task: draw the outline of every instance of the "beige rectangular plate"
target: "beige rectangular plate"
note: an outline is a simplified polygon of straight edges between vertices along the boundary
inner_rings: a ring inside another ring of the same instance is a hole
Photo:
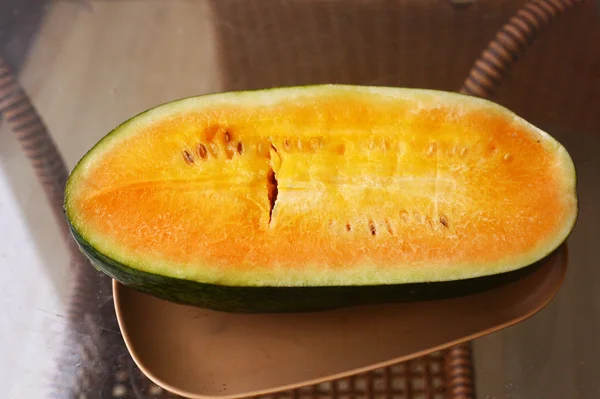
[[[356,307],[330,311],[296,314],[232,314],[179,305],[151,297],[114,282],[113,287],[117,318],[128,348],[135,362],[152,381],[171,392],[190,398],[223,398],[246,397],[313,384],[400,362],[476,338],[520,322],[543,308],[554,296],[564,280],[568,256],[565,244],[532,273],[513,283],[478,294],[448,300]]]

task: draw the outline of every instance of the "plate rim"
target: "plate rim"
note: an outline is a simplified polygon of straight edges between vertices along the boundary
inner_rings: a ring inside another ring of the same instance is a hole
[[[386,367],[420,357],[477,339],[520,323],[532,317],[546,307],[557,295],[565,281],[568,267],[569,252],[567,243],[565,242],[555,250],[555,255],[564,257],[565,261],[560,263],[560,274],[558,282],[544,301],[541,302],[529,311],[515,318],[469,335],[459,338],[406,355],[333,374],[270,388],[250,391],[238,394],[210,395],[204,395],[191,392],[178,388],[162,380],[153,374],[149,368],[145,366],[134,349],[134,345],[124,325],[122,310],[119,304],[120,290],[125,289],[136,290],[119,282],[113,278],[112,285],[113,303],[119,328],[126,347],[136,365],[148,379],[160,387],[170,392],[188,399],[239,399],[271,394],[318,384],[367,372],[380,368]]]

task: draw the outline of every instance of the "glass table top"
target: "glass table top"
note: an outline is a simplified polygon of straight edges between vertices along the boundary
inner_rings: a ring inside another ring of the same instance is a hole
[[[132,363],[115,319],[110,280],[87,265],[65,242],[56,198],[60,198],[61,164],[46,162],[50,177],[35,174],[42,158],[55,150],[63,159],[68,172],[86,151],[110,130],[133,115],[161,103],[202,93],[319,83],[341,83],[460,90],[475,63],[503,25],[523,7],[523,1],[301,0],[78,0],[32,1],[6,0],[0,3],[0,64],[5,63],[12,72],[0,72],[0,306],[0,383],[7,398],[127,398],[170,397],[166,392],[146,381]],[[600,267],[596,251],[599,245],[600,205],[600,2],[587,1],[566,10],[535,34],[535,40],[515,51],[520,57],[507,63],[506,75],[490,83],[489,97],[556,137],[569,150],[577,169],[580,212],[576,227],[569,239],[569,266],[566,280],[554,300],[538,314],[517,325],[472,341],[476,398],[600,398]],[[10,120],[20,115],[4,114],[9,100],[2,93],[11,78],[19,83],[57,148],[41,144],[23,144],[23,134],[14,133]],[[123,383],[134,372],[142,382],[137,386]]]

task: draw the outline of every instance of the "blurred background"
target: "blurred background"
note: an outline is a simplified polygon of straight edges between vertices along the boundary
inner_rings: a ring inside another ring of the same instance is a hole
[[[520,0],[153,0],[0,0],[0,55],[12,69],[45,124],[69,170],[90,147],[120,122],[152,106],[186,96],[219,91],[319,83],[345,83],[427,88],[459,91],[473,64],[499,29],[527,2]],[[567,280],[555,300],[539,314],[518,325],[473,342],[477,393],[479,398],[600,398],[600,268],[597,255],[600,220],[600,1],[583,1],[543,29],[510,69],[491,98],[559,139],[573,156],[578,172],[581,217],[569,243],[570,262]],[[0,384],[5,398],[71,397],[73,387],[81,383],[81,358],[69,353],[71,339],[81,343],[88,334],[101,334],[107,341],[120,339],[112,313],[112,300],[106,284],[77,293],[83,287],[48,201],[30,162],[4,117],[0,121],[0,355]],[[101,310],[104,318],[85,331],[83,318],[69,313],[76,295],[87,307]],[[114,397],[113,393],[96,393],[100,397]]]

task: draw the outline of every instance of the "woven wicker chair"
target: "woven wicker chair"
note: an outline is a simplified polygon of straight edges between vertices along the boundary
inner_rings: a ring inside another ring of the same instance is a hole
[[[121,336],[114,333],[118,328],[112,305],[110,279],[90,266],[74,244],[63,218],[62,208],[65,182],[69,173],[44,123],[6,62],[0,56],[0,114],[18,138],[42,185],[71,253],[71,271],[74,276],[70,294],[69,336],[65,337],[64,352],[57,362],[57,380],[54,397],[81,398],[85,397],[158,398],[176,397],[151,384],[135,366],[125,347]],[[377,36],[393,30],[393,20],[386,17],[380,30],[365,32],[365,26],[349,24],[332,28],[333,12],[337,18],[356,22],[372,7],[379,6],[379,15],[386,15],[386,8],[392,3],[380,2],[373,6],[367,3],[350,11],[320,3],[318,7],[307,7],[304,1],[291,2],[277,11],[270,2],[251,0],[242,4],[225,0],[213,2],[213,13],[227,16],[230,25],[218,33],[224,50],[220,52],[227,90],[322,82],[345,82],[369,84],[384,83],[391,69],[400,68],[401,61],[387,54],[377,59],[354,59],[342,42],[377,41]],[[347,378],[276,394],[278,398],[391,398],[398,399],[421,398],[475,398],[475,392],[471,345],[467,343],[403,363]],[[570,9],[577,2],[569,0],[537,0],[526,3],[498,32],[474,64],[460,91],[467,94],[489,97],[500,83],[506,72],[537,35],[540,30],[558,15]],[[315,48],[300,55],[282,48],[282,38],[292,39],[285,28],[291,24],[314,33]],[[259,20],[263,29],[254,29],[252,39],[240,44],[239,34],[243,25],[253,24]],[[316,57],[328,58],[328,68],[314,69],[309,59]],[[265,65],[257,65],[255,59],[268,59],[271,65],[277,65],[270,74],[260,74]],[[404,19],[398,25],[406,34],[410,20]],[[116,392],[114,387],[123,387],[123,392]],[[430,73],[426,65],[421,74]],[[227,52],[228,46],[236,50]]]

